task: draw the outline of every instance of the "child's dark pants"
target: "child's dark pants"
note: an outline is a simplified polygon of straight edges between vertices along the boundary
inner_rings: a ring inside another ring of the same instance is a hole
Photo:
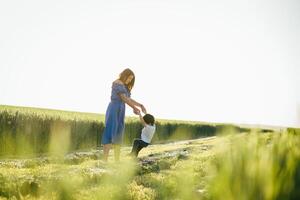
[[[132,151],[131,151],[130,155],[137,157],[139,152],[140,152],[141,149],[148,146],[150,144],[148,143],[147,143],[140,139],[135,139],[133,143]]]

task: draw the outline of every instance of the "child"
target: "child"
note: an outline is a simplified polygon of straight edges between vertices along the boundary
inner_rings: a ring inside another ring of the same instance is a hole
[[[130,154],[128,155],[135,157],[137,157],[139,152],[142,148],[147,147],[150,143],[155,132],[155,128],[156,128],[154,123],[155,121],[154,117],[150,114],[145,114],[142,118],[141,112],[137,113],[139,116],[140,120],[144,127],[142,130],[141,135],[141,139],[136,139],[134,140],[132,150]]]

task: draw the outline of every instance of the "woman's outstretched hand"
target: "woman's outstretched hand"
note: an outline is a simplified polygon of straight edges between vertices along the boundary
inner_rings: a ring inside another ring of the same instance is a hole
[[[139,115],[140,114],[140,110],[139,109],[135,107],[134,109],[133,107],[133,110],[134,114]]]
[[[144,105],[141,104],[140,107],[141,109],[144,114],[147,114],[146,107],[145,109]]]

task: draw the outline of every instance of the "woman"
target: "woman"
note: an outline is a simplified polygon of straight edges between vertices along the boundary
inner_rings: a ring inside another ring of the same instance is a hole
[[[104,161],[107,161],[108,159],[109,152],[112,146],[114,147],[114,152],[115,160],[119,162],[120,152],[120,146],[122,142],[125,124],[124,122],[125,116],[125,103],[130,106],[135,114],[141,113],[138,107],[142,110],[142,112],[146,114],[146,110],[144,106],[131,98],[131,91],[134,85],[135,80],[135,76],[131,69],[126,68],[119,76],[119,78],[112,83],[111,101],[108,106],[106,113],[105,122],[105,128],[104,132],[102,136],[102,142],[104,149]]]

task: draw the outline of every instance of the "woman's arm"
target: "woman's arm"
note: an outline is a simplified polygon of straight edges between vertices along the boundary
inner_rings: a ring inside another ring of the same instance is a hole
[[[142,112],[146,114],[146,112],[147,112],[145,107],[140,103],[131,98],[125,96],[125,94],[120,94],[120,97],[122,100],[124,102],[134,109],[134,110],[137,109],[136,106],[141,108]]]
[[[133,108],[135,114],[140,113],[140,110],[135,106],[139,106],[133,101],[132,100],[132,99],[126,96],[124,95],[126,94],[121,94],[119,95],[122,101],[128,105]]]
[[[130,98],[133,103],[137,106],[141,108],[142,112],[146,114],[147,113],[146,109],[143,104],[142,104],[138,102],[133,99]]]

